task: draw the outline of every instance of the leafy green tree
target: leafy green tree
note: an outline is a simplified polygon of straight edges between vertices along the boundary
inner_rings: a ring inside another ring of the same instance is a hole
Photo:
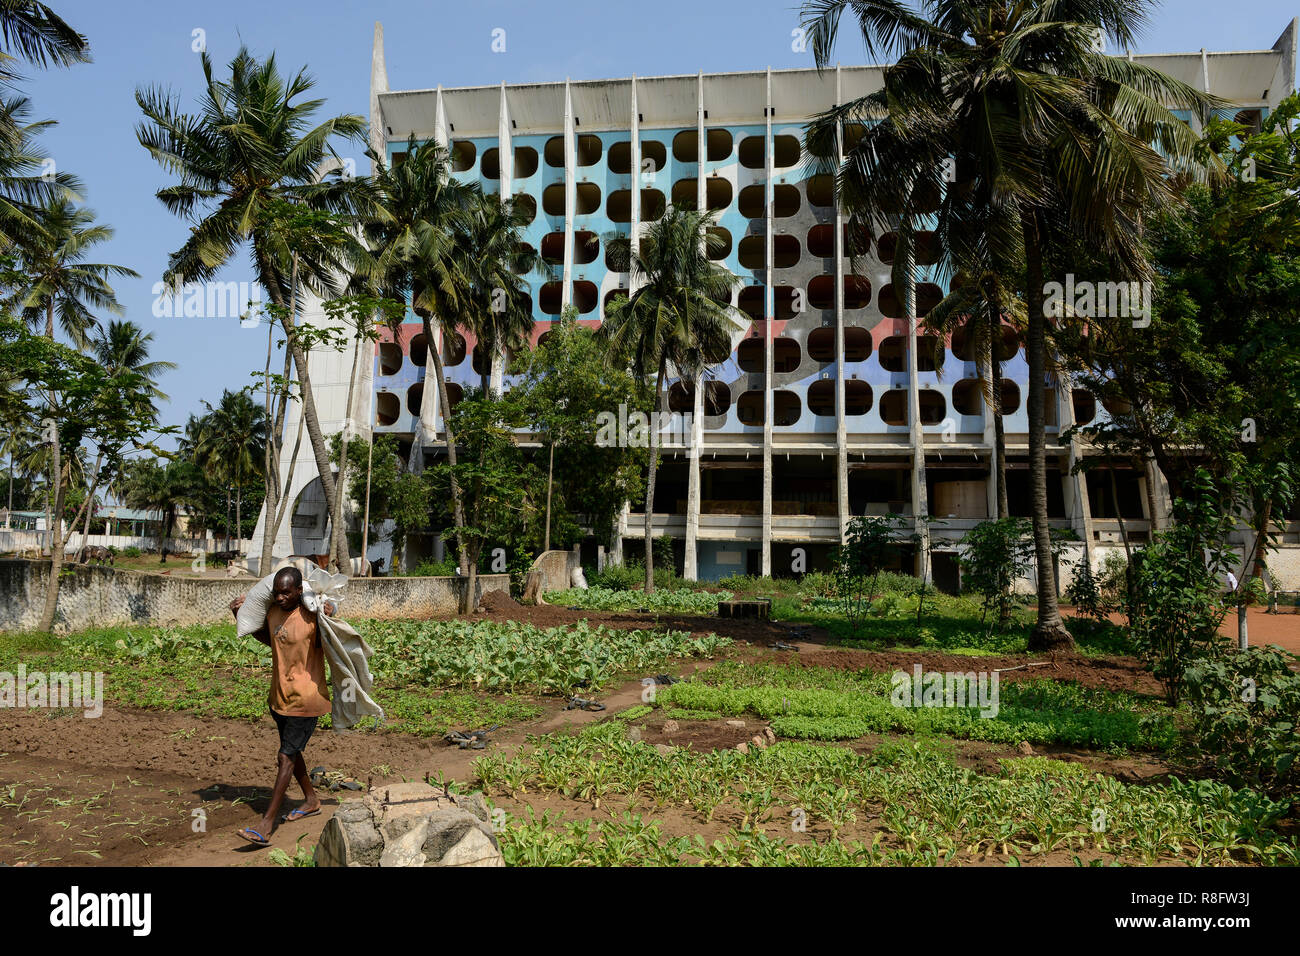
[[[1023,518],[1009,517],[980,523],[963,535],[961,543],[964,547],[959,559],[963,574],[963,587],[984,597],[981,623],[985,621],[989,608],[997,607],[997,627],[1005,630],[1011,620],[1014,581],[1027,574],[1033,563],[1033,547],[1030,522]]]
[[[1213,655],[1223,649],[1223,640],[1218,632],[1226,612],[1220,598],[1225,577],[1234,560],[1226,541],[1235,523],[1234,510],[1223,511],[1220,489],[1208,471],[1201,469],[1187,481],[1183,496],[1174,501],[1174,525],[1158,534],[1144,552],[1136,570],[1137,612],[1132,623],[1132,635],[1141,653],[1151,663],[1154,675],[1164,686],[1168,705],[1178,706],[1187,668],[1194,659]]]
[[[846,528],[844,543],[832,552],[831,563],[836,584],[836,592],[842,601],[846,618],[853,632],[857,633],[875,595],[876,583],[881,572],[899,559],[908,521],[899,515],[883,516],[857,516],[851,519]]]
[[[485,546],[504,548],[508,555],[523,536],[531,517],[538,511],[536,493],[541,483],[514,438],[514,432],[524,425],[523,409],[509,398],[496,399],[478,390],[470,390],[452,413],[453,425],[461,436],[462,452],[455,466],[443,461],[426,472],[435,496],[444,498],[453,474],[463,492],[466,522],[462,532],[469,564],[467,586],[462,595],[461,613],[468,613],[473,607],[479,562]]]
[[[46,337],[31,335],[20,321],[0,317],[0,381],[20,381],[45,398],[40,410],[40,438],[49,445],[51,454],[49,473],[53,492],[52,513],[61,519],[71,482],[69,459],[75,462],[77,455],[63,455],[64,448],[80,451],[84,442],[101,447],[120,447],[129,444],[147,444],[149,434],[167,431],[156,426],[156,410],[144,376],[130,369],[111,372],[92,359]],[[63,521],[52,521],[52,564],[39,629],[48,631],[54,621],[64,554]]]
[[[577,323],[575,308],[569,307],[535,350],[520,360],[520,381],[511,392],[520,399],[530,430],[542,441],[546,452],[547,483],[541,550],[549,550],[553,541],[565,548],[580,540],[584,524],[599,538],[608,542],[623,504],[641,494],[640,453],[635,449],[598,441],[602,416],[618,416],[620,407],[644,411],[648,409],[648,390],[624,371],[609,365],[604,339],[593,330]]]

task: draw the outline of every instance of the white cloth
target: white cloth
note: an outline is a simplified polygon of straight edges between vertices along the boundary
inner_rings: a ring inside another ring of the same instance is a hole
[[[332,691],[332,729],[339,731],[353,727],[363,716],[373,716],[381,724],[384,719],[384,711],[372,697],[373,679],[368,663],[374,652],[355,629],[345,621],[322,612],[328,604],[336,615],[348,578],[344,575],[332,575],[312,564],[304,574],[302,604],[308,610],[316,613],[319,636],[329,662]],[[265,628],[266,614],[272,604],[273,573],[261,579],[248,593],[237,615],[237,632],[242,638]]]

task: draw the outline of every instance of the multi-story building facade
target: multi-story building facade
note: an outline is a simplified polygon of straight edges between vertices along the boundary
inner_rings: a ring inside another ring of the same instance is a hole
[[[906,315],[891,276],[894,235],[876,236],[865,255],[856,255],[829,177],[816,175],[801,150],[806,122],[819,112],[879,87],[882,69],[870,66],[709,74],[400,91],[388,90],[381,29],[377,25],[371,83],[372,146],[394,163],[409,139],[438,141],[450,151],[455,176],[478,183],[485,192],[524,201],[534,214],[524,238],[547,262],[547,274],[528,274],[537,342],[570,304],[585,324],[598,325],[612,297],[630,292],[630,276],[611,267],[604,250],[609,236],[639,236],[674,203],[712,209],[723,248],[716,260],[740,278],[731,302],[746,319],[728,360],[710,370],[700,390],[674,378],[653,513],[654,535],[671,535],[685,576],[710,580],[732,573],[778,574],[817,567],[853,515],[934,514],[933,572],[939,584],[956,585],[955,540],[996,511],[992,424],[969,339],[962,331],[940,341],[917,322],[948,292],[936,266],[942,252],[922,236],[914,318]],[[1119,518],[1132,539],[1143,540],[1164,519],[1168,493],[1150,473],[1134,470],[1076,475],[1071,469],[1090,449],[1050,437],[1106,414],[1090,393],[1053,380],[1048,394],[1049,506],[1053,523],[1074,529],[1094,561],[1119,539]],[[436,389],[425,386],[425,348],[441,349],[452,401],[490,373],[491,361],[467,332],[455,341],[428,343],[412,316],[397,335],[378,344],[366,386],[372,404],[358,427],[395,435],[433,459],[442,422]],[[1229,101],[1242,120],[1256,122],[1295,88],[1296,23],[1267,51],[1140,56],[1135,58]],[[1027,368],[1022,344],[1009,328],[1001,349],[1011,513],[1028,515]],[[612,550],[641,544],[645,503],[631,503]]]

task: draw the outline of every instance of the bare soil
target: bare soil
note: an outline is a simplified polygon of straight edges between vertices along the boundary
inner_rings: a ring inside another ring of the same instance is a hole
[[[264,812],[273,780],[277,737],[270,717],[255,723],[109,705],[99,719],[87,720],[75,712],[0,710],[0,862],[75,865],[270,865],[267,851],[239,841],[234,830],[256,823]],[[554,606],[510,607],[495,600],[477,616],[555,626],[583,620],[623,629],[665,626],[697,633],[714,632],[737,639],[742,660],[794,656],[804,665],[887,672],[920,663],[925,669],[976,670],[1016,666],[1034,658],[965,657],[945,654],[843,650],[825,647],[828,635],[816,628],[762,620],[579,611]],[[317,732],[305,753],[309,768],[320,765],[370,784],[430,777],[470,782],[472,761],[482,753],[394,732]],[[1058,656],[1051,666],[1004,673],[1003,679],[1071,679],[1090,686],[1154,693],[1158,688],[1136,661]],[[641,683],[633,681],[598,696],[606,711],[563,710],[563,701],[552,699],[541,718],[492,733],[490,749],[526,746],[526,736],[575,728],[641,703]],[[746,717],[743,729],[723,721],[685,722],[666,734],[662,718],[634,725],[645,741],[702,750],[732,747],[762,732],[763,722]],[[1084,751],[1039,749],[1038,753],[1082,762],[1135,782],[1155,782],[1168,772],[1158,760],[1139,757],[1118,760]],[[322,792],[323,813],[279,828],[271,842],[292,854],[296,843],[311,847],[340,801],[356,796],[348,791]],[[676,809],[654,810],[668,836],[701,834],[710,841],[738,823],[724,809],[709,823]],[[572,819],[589,816],[607,819],[615,804],[598,808],[562,797],[538,796],[525,801],[499,800],[508,812],[555,809]],[[996,770],[998,756],[1016,756],[1016,751],[977,742],[954,742],[958,759],[989,773]],[[870,840],[878,826],[865,818],[839,834],[841,838]],[[972,864],[1005,862],[984,848],[959,862]],[[796,839],[826,839],[832,835],[825,824],[815,824]],[[668,669],[682,676],[710,665],[692,660]],[[850,744],[857,750],[871,751],[882,739],[868,737]],[[302,799],[296,785],[291,785],[286,811]],[[770,831],[789,833],[788,821],[770,821]],[[778,640],[799,650],[772,650]]]

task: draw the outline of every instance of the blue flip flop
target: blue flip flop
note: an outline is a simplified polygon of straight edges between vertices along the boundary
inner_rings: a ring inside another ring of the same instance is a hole
[[[316,809],[308,811],[300,809],[294,809],[281,817],[281,822],[293,822],[301,819],[319,814],[322,808],[318,807]]]
[[[246,827],[237,831],[237,835],[248,842],[258,846],[270,846],[269,841],[260,832],[255,830],[250,827]],[[258,839],[252,839],[253,835]]]

